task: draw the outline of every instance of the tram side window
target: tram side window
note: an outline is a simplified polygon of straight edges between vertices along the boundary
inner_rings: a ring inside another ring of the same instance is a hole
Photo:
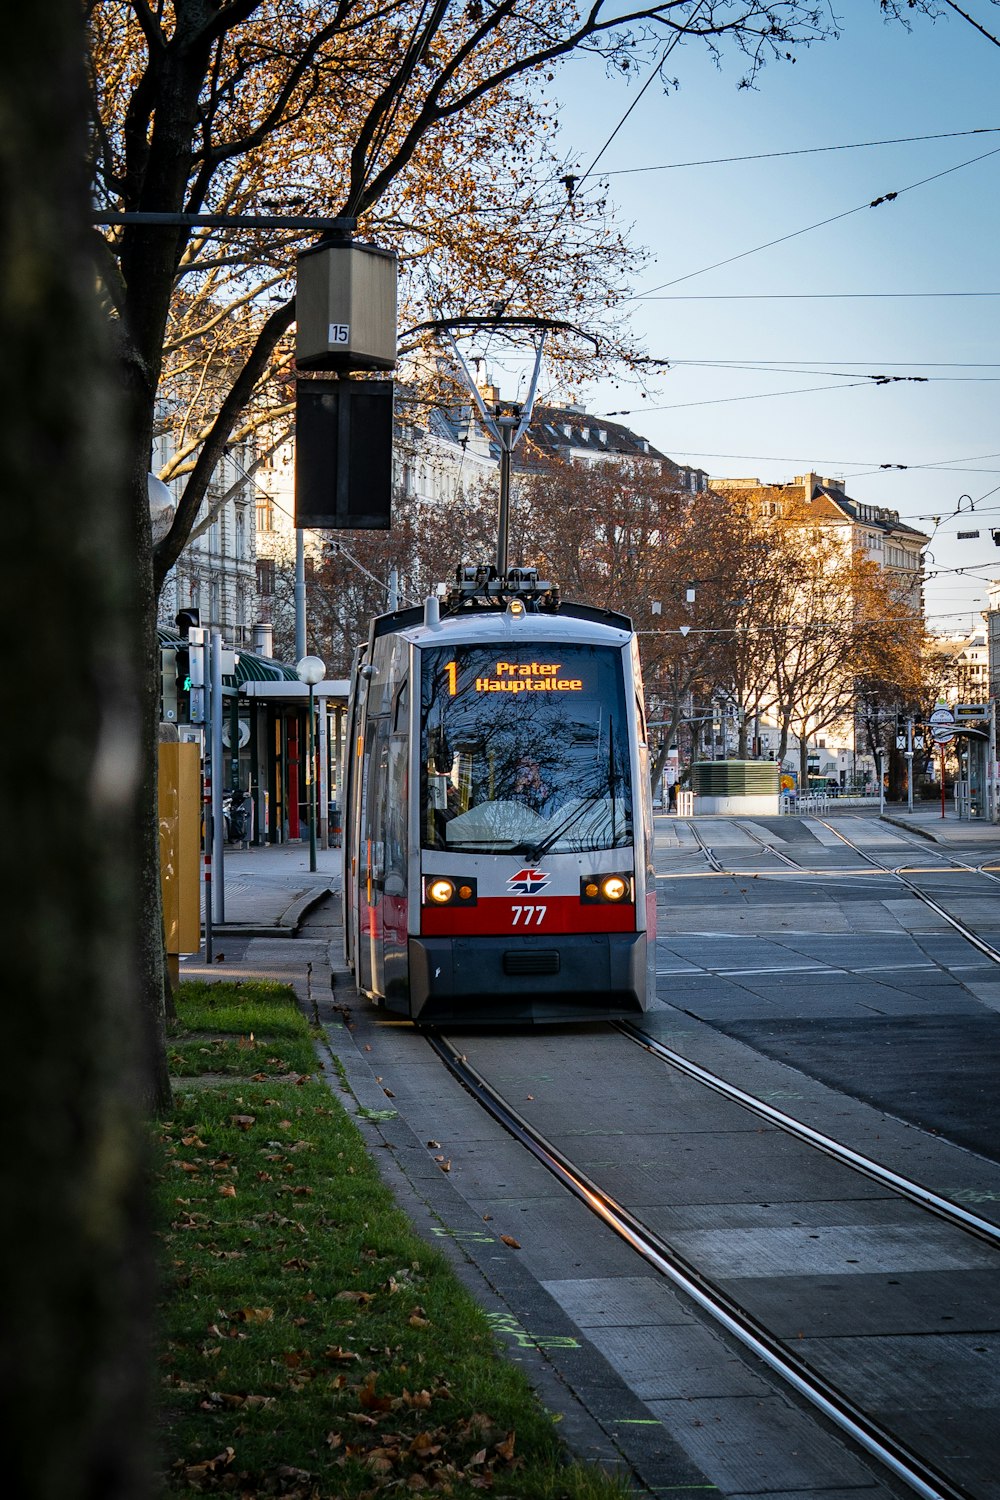
[[[387,720],[382,717],[367,720],[364,766],[361,788],[361,834],[358,855],[360,881],[366,885],[370,881],[380,881],[384,873],[384,817],[383,804],[388,753],[387,740]]]
[[[385,788],[386,801],[384,819],[386,889],[391,894],[402,894],[406,889],[408,846],[407,813],[408,809],[408,735],[393,732],[389,740]]]

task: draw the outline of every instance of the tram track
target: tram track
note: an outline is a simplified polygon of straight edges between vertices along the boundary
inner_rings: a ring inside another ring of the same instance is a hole
[[[614,1022],[613,1028],[674,1069],[764,1119],[770,1124],[818,1150],[932,1213],[954,1227],[976,1236],[1000,1251],[1000,1226],[971,1213],[912,1180],[905,1177],[788,1115],[687,1059],[632,1022]]]
[[[648,1211],[633,1212],[540,1132],[449,1041],[437,1036],[432,1044],[462,1085],[571,1193],[700,1310],[871,1459],[923,1500],[983,1500],[998,1493],[975,1482],[970,1490],[946,1471],[952,1467],[930,1440],[916,1439],[904,1422],[905,1439],[893,1431],[892,1412],[875,1400],[851,1396],[853,1367],[831,1363],[820,1349],[818,1365],[796,1348],[789,1335],[772,1332],[752,1295],[748,1307],[715,1279],[719,1266],[700,1269],[690,1244],[679,1248],[644,1222]],[[944,1228],[928,1229],[929,1243],[942,1232],[980,1245],[980,1255],[1000,1252],[1000,1227],[876,1160],[782,1112],[678,1054],[633,1022],[613,1023],[618,1034],[702,1089],[708,1090],[847,1171],[878,1185],[881,1203],[900,1200]],[[1000,953],[925,891],[902,869],[874,856],[825,820],[817,820],[867,866],[892,879],[943,919],[990,962],[1000,963]],[[784,866],[805,876],[832,873],[810,869],[741,823],[734,826]],[[712,873],[743,878],[747,872],[730,869],[693,822],[687,824]],[[962,873],[995,876],[956,859],[950,866]],[[818,1348],[823,1341],[817,1327],[805,1342]],[[859,1327],[859,1342],[867,1338]]]
[[[1000,950],[988,943],[907,875],[902,868],[889,866],[849,839],[831,823],[821,819],[816,819],[826,828],[870,865],[894,878],[916,898],[946,922],[979,952],[993,963],[1000,965]],[[988,879],[995,879],[990,873],[971,866],[963,866],[971,873],[977,873]]]
[[[853,841],[831,822],[821,818],[814,819],[868,865],[895,880],[943,920],[972,946],[991,962],[1000,965],[1000,950],[981,937],[967,924],[921,887],[911,876],[915,873],[902,866],[887,864]],[[740,821],[733,819],[733,824],[764,851],[775,856],[786,866],[806,875],[828,878],[833,872],[810,869],[770,843]],[[708,845],[693,822],[687,823],[696,843],[716,873],[740,877],[747,873],[728,868],[720,859],[712,847]],[[934,851],[936,856],[957,872],[973,874],[995,883],[1000,883],[1000,877],[979,865],[970,864],[942,851]],[[846,870],[836,874],[848,874]]]
[[[448,1069],[480,1105],[511,1134],[520,1145],[551,1172],[567,1190],[710,1319],[885,1470],[923,1500],[978,1500],[974,1493],[950,1478],[931,1456],[915,1450],[799,1354],[687,1256],[602,1187],[542,1133],[469,1061],[467,1054],[441,1033],[428,1033],[428,1041]],[[774,1109],[683,1058],[633,1023],[613,1023],[615,1031],[660,1061],[833,1159],[995,1250],[1000,1250],[1000,1228]]]

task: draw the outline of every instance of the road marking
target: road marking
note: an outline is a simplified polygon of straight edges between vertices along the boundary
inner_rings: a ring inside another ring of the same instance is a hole
[[[657,977],[685,975],[693,973],[710,974],[721,977],[807,973],[828,974],[860,974],[886,972],[920,971],[942,969],[945,973],[944,966],[931,962],[920,962],[907,964],[892,964],[852,968],[824,965],[812,965],[798,966],[788,965],[752,968],[710,968],[693,965],[685,969],[656,969]],[[952,968],[987,968],[991,965],[965,965]]]

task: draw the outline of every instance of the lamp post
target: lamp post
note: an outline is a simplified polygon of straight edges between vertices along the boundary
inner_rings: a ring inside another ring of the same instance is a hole
[[[317,868],[316,839],[316,808],[314,762],[314,687],[325,677],[325,664],[320,657],[305,655],[297,662],[296,673],[300,680],[308,685],[309,697],[306,774],[309,808],[310,872],[315,872]]]

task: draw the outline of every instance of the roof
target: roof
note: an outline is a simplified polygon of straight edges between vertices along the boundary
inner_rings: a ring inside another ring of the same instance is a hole
[[[818,483],[813,486],[813,500],[821,497],[827,499],[850,520],[859,525],[903,538],[908,537],[920,543],[926,543],[931,539],[925,534],[901,521],[897,512],[854,500],[841,488],[824,483]]]
[[[590,452],[596,456],[624,458],[649,459],[673,466],[667,456],[654,447],[645,439],[622,425],[607,418],[591,416],[578,407],[538,406],[534,408],[527,433],[542,453],[563,454],[569,449]]]

